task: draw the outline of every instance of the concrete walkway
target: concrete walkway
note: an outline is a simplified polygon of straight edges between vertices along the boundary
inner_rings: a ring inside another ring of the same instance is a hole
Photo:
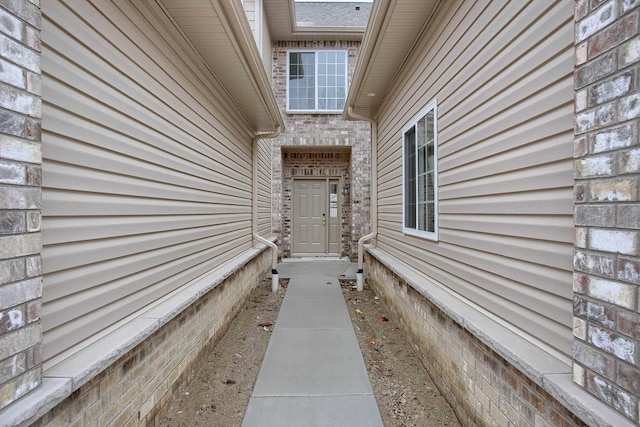
[[[355,268],[348,260],[294,260],[280,263],[278,270],[281,278],[291,278],[243,421],[242,427],[325,426],[374,427],[383,425],[339,282],[340,275],[355,278]]]

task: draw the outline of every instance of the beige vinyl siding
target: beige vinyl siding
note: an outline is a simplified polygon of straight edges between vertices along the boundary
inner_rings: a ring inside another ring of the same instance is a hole
[[[148,10],[142,1],[94,2],[71,0],[43,3],[42,58],[43,80],[43,260],[44,278],[42,323],[44,328],[43,357],[47,361],[251,247],[251,135],[242,116],[233,108],[217,83],[170,25],[157,5]]]
[[[261,7],[260,0],[244,0],[242,3],[244,9],[251,29],[255,40],[262,57],[264,56],[261,50],[261,38],[262,36],[261,27],[263,24],[260,17]]]
[[[256,4],[258,0],[243,0],[242,3],[244,9],[251,28],[255,35],[256,27]]]
[[[408,59],[403,71],[390,89],[376,115],[379,122],[379,247],[496,315],[561,357],[571,354],[573,205],[572,158],[573,95],[572,86],[573,58],[573,2],[479,2],[453,1],[443,3]],[[439,241],[434,242],[402,234],[402,128],[434,98],[438,103]]]
[[[262,28],[261,45],[259,48],[261,52],[263,63],[268,76],[271,81],[273,78],[273,43],[268,23],[266,14],[264,9],[264,0],[255,0],[263,2],[260,8],[262,23],[261,30]]]
[[[272,151],[272,140],[267,139],[258,141],[258,166],[259,171],[258,184],[258,232],[260,236],[268,238],[271,234],[272,189],[271,187],[272,165],[271,159]]]
[[[264,10],[263,1],[265,0],[243,0],[243,6],[245,11],[263,62],[268,75],[270,79],[272,75],[272,44],[269,29]]]

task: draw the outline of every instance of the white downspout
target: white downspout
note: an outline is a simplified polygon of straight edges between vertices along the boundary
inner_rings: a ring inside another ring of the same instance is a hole
[[[356,119],[370,122],[371,126],[371,181],[370,185],[371,193],[370,197],[371,219],[371,233],[361,237],[358,242],[358,260],[357,283],[357,290],[362,292],[364,285],[364,242],[376,238],[377,232],[377,122],[373,119],[353,113],[352,106],[348,106],[348,116]]]
[[[269,246],[272,250],[272,292],[277,292],[279,288],[279,275],[277,271],[278,253],[278,248],[275,243],[258,235],[258,152],[258,141],[261,139],[276,138],[280,133],[280,127],[279,125],[273,133],[257,134],[253,139],[253,172],[252,195],[252,221],[253,237],[257,240]]]

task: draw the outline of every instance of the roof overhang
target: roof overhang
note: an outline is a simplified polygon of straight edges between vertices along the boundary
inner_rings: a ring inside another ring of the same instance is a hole
[[[222,0],[155,0],[202,59],[210,71],[228,93],[231,102],[235,103],[257,133],[273,132],[279,127],[284,130],[284,123],[280,112],[268,77],[255,42],[246,14],[240,1]]]
[[[353,113],[364,117],[375,118],[375,113],[385,97],[387,92],[410,55],[416,42],[427,29],[430,19],[441,0],[375,0],[371,12],[368,25],[362,43],[360,52],[346,102],[344,117],[349,119],[348,108],[352,108]]]
[[[302,24],[298,24],[296,17],[295,6],[295,0],[266,0],[263,5],[273,41],[322,41],[333,40],[356,41],[361,41],[365,32],[365,27],[331,27],[309,26]]]

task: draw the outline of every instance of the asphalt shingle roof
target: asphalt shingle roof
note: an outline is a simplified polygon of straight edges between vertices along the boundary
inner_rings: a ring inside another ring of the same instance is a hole
[[[313,2],[309,3],[301,2],[296,2],[295,5],[297,24],[301,26],[330,27],[366,27],[372,4],[359,2]]]

